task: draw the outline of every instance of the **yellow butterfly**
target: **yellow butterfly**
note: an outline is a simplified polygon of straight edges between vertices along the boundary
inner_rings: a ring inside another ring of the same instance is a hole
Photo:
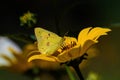
[[[52,32],[44,29],[42,28],[35,28],[35,35],[37,39],[38,45],[37,43],[38,49],[39,50],[41,54],[45,54],[49,56],[50,55],[52,55],[59,47],[60,49],[60,47],[64,40],[63,38]]]

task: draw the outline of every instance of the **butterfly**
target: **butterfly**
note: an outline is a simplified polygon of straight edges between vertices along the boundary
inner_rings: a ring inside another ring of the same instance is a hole
[[[35,27],[35,34],[38,44],[37,44],[39,52],[42,54],[44,54],[48,55],[48,56],[53,54],[59,47],[60,49],[60,47],[62,44],[64,40],[64,38],[57,35],[57,34],[50,31],[46,30],[42,28],[37,27],[36,29]]]

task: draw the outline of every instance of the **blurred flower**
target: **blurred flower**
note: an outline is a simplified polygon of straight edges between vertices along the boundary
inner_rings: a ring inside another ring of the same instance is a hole
[[[13,41],[6,37],[0,37],[0,68],[1,68],[14,72],[23,72],[32,67],[32,64],[27,62],[27,61],[24,55],[23,54],[22,50],[20,49],[18,45],[13,42]]]
[[[1,68],[8,70],[12,72],[24,72],[32,68],[33,67],[32,63],[28,63],[25,57],[21,54],[19,54],[15,52],[11,49],[10,50],[14,56],[16,60],[14,61],[11,60],[7,55],[3,55],[2,57],[7,60],[10,64],[10,66],[4,66]]]
[[[93,28],[91,27],[89,27],[84,29],[79,33],[78,38],[79,39],[77,39],[73,37],[66,37],[65,35],[63,44],[54,54],[50,55],[49,56],[41,53],[37,50],[35,50],[31,52],[30,51],[30,55],[28,59],[28,62],[35,60],[39,60],[37,59],[44,60],[54,62],[58,62],[62,63],[70,61],[75,59],[85,54],[87,51],[93,44],[98,43],[98,38],[103,35],[107,35],[107,32],[111,31],[110,29],[106,28],[97,27]]]
[[[11,51],[8,49],[10,48],[14,49],[15,52],[19,53],[23,52],[22,51],[18,45],[13,42],[13,41],[6,37],[2,37],[1,35],[0,39],[0,66],[10,66],[10,63],[7,61],[2,57],[1,58],[2,55],[6,55],[12,60],[14,60],[15,57],[13,56]]]
[[[100,76],[98,74],[94,72],[90,72],[88,75],[88,76],[86,80],[100,80]]]
[[[23,26],[26,24],[27,25],[29,26],[27,27],[32,27],[32,24],[35,24],[36,22],[35,14],[34,14],[29,11],[26,13],[24,13],[24,15],[20,17],[20,25]]]

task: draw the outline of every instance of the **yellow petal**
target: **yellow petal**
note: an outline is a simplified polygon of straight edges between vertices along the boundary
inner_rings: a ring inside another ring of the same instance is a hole
[[[78,44],[81,44],[82,47],[87,37],[88,33],[92,27],[87,27],[89,28],[86,28],[81,31],[80,32],[78,36]]]
[[[73,47],[69,53],[70,56],[71,54],[72,60],[79,57],[81,49],[81,46],[75,46],[74,49]]]
[[[60,55],[59,54],[57,58],[59,59],[59,62],[66,62],[71,60],[71,55],[70,57],[68,50],[67,52],[64,52],[64,54]]]
[[[107,28],[96,27],[92,29],[91,29],[89,33],[88,34],[88,39],[92,40],[96,40],[96,42],[98,38],[103,35],[107,35],[107,32],[111,31],[111,29]]]
[[[102,36],[102,35],[107,35],[107,32],[111,31],[111,29],[108,29],[108,28],[101,28],[101,27],[96,27],[92,29],[91,27],[89,28],[84,29],[82,32],[80,32],[80,34],[78,38],[79,40],[78,40],[81,46],[81,52],[80,52],[80,56],[83,55],[92,45],[98,42],[97,40],[100,36]],[[84,34],[82,35],[82,34]],[[83,39],[81,40],[81,39]],[[83,36],[84,35],[84,36]],[[83,40],[83,41],[82,41]],[[81,42],[80,42],[81,41]]]
[[[39,59],[39,60],[43,60],[53,62],[57,62],[57,58],[53,56],[48,56],[41,54],[37,55],[34,55],[28,58],[28,62],[32,62],[31,61]]]
[[[92,29],[92,27],[88,27],[90,28],[86,28],[81,31],[78,36],[78,44],[82,45],[81,46],[81,48],[84,44],[86,40],[92,40],[97,42],[97,40],[100,36],[105,35],[107,35],[107,32],[111,31],[111,29],[107,28],[96,27]]]
[[[57,56],[57,58],[58,58],[60,62],[64,62],[72,60],[78,57],[80,53],[80,47],[78,46],[76,46],[70,49],[65,51]]]
[[[92,40],[86,40],[83,46],[82,48],[81,46],[81,50],[79,56],[81,56],[85,53],[86,53],[89,48],[90,48],[93,44],[98,43]]]

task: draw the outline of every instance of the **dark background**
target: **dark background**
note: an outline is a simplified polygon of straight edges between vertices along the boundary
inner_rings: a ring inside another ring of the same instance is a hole
[[[107,39],[101,39],[101,43],[97,45],[99,45],[99,49],[101,50],[101,54],[97,57],[95,59],[91,60],[89,66],[86,68],[82,70],[84,76],[86,72],[93,71],[100,74],[101,78],[101,80],[119,80],[120,78],[119,73],[120,75],[120,68],[119,70],[120,64],[120,57],[119,59],[120,53],[119,49],[120,47],[120,43],[119,45],[120,37],[119,38],[120,30],[120,0],[1,0],[0,3],[0,35],[9,34],[13,34],[22,33],[29,34],[34,33],[33,30],[34,27],[42,27],[46,29],[50,30],[60,35],[64,35],[65,33],[69,31],[69,35],[74,35],[76,36],[79,31],[84,28],[89,26],[93,26],[108,27],[112,29],[112,31],[108,37],[104,37]],[[20,25],[19,17],[28,11],[28,10],[31,12],[36,14],[37,22],[33,27],[33,28],[29,30],[28,28],[22,27]],[[13,80],[26,80],[26,77],[8,72],[4,71],[0,71],[0,80],[10,80],[10,78]]]
[[[29,11],[36,14],[37,20],[37,22],[34,26],[34,27],[39,26],[48,29],[61,35],[69,31],[71,32],[75,32],[85,27],[92,26],[99,26],[104,27],[102,26],[108,27],[109,25],[119,23],[120,19],[120,4],[119,6],[120,1],[118,0],[43,0],[45,1],[41,0],[2,0],[0,3],[0,34],[9,33],[28,32],[30,32],[25,29],[26,28],[20,27],[20,24],[19,17],[28,11]]]

